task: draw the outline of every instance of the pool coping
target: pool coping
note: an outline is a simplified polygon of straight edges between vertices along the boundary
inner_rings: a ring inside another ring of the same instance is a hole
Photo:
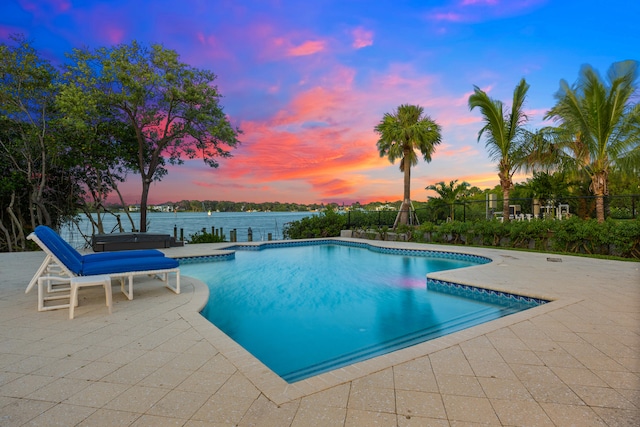
[[[181,315],[196,330],[248,379],[257,388],[268,398],[278,405],[334,387],[436,352],[497,330],[580,302],[581,298],[570,298],[534,292],[516,292],[506,287],[475,283],[471,280],[451,280],[450,274],[453,270],[428,274],[427,279],[439,280],[473,287],[549,301],[544,304],[422,343],[327,372],[293,383],[288,383],[200,314],[209,299],[209,291],[207,285],[194,278],[194,295],[189,304],[182,307]],[[411,250],[405,242],[367,241],[358,238],[325,238],[326,242],[336,241],[358,243],[364,243],[373,247]],[[441,252],[479,256],[490,259],[488,263],[463,268],[458,270],[480,269],[492,265],[497,262],[496,258],[486,254],[480,255],[468,252],[475,252],[474,247],[457,250],[448,247]],[[220,247],[220,255],[227,256],[239,244],[231,244]],[[265,245],[272,245],[277,242],[243,242],[241,246],[258,247]],[[318,239],[302,239],[296,245],[313,244],[320,244]],[[437,248],[431,249],[413,248],[419,250],[438,252]]]

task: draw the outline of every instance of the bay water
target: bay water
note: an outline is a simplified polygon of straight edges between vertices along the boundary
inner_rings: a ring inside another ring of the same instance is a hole
[[[283,240],[283,228],[285,224],[318,214],[317,212],[303,211],[305,212],[210,212],[148,212],[147,217],[147,232],[174,235],[174,229],[179,240],[182,234],[187,241],[191,235],[204,229],[210,234],[214,228],[226,236],[226,240],[229,241],[231,230],[236,230],[238,242],[248,241],[248,233],[251,228],[254,241],[267,241],[270,233],[273,240]],[[62,228],[61,236],[73,246],[77,248],[89,247],[92,230],[90,222],[86,219],[79,221],[78,227],[74,224],[68,225]],[[105,215],[103,219],[105,233],[118,232],[117,225],[117,219],[112,215]],[[131,231],[131,225],[125,213],[120,213],[120,220],[126,233]],[[138,228],[140,216],[138,212],[131,213],[136,229]],[[85,241],[84,235],[89,237],[89,242]]]

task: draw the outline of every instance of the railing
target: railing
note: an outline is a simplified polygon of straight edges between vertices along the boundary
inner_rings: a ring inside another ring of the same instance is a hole
[[[528,198],[509,198],[510,219],[514,220],[549,219],[562,219],[572,216],[577,216],[584,219],[596,217],[596,196],[584,196],[580,197],[564,197],[551,200]],[[494,200],[490,203],[484,200],[461,200],[451,204],[440,203],[416,208],[414,211],[420,223],[427,222],[440,223],[453,220],[466,222],[487,219],[499,219],[503,212],[503,200]],[[392,227],[399,211],[384,210],[386,211],[347,211],[347,229]],[[636,219],[640,210],[640,193],[631,195],[612,195],[604,197],[605,207],[605,217],[616,219]]]

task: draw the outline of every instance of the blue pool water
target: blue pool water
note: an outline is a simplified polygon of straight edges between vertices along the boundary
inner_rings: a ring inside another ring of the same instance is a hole
[[[226,261],[180,265],[183,274],[195,277],[208,284],[211,298],[201,314],[288,382],[293,382],[362,360],[422,342],[531,307],[512,300],[501,303],[478,301],[427,289],[426,273],[471,266],[479,263],[473,261],[382,253],[366,249],[335,244],[323,244],[251,251],[237,251],[234,258]]]

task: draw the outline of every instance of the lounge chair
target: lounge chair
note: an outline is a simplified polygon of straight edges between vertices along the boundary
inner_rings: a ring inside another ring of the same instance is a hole
[[[62,288],[58,285],[68,285],[72,277],[100,275],[107,275],[111,277],[120,279],[122,292],[126,295],[129,300],[133,300],[133,277],[139,275],[158,275],[167,287],[177,294],[180,294],[180,279],[179,264],[177,260],[165,257],[163,253],[157,250],[136,250],[100,253],[83,255],[79,253],[53,230],[45,226],[38,226],[28,237],[40,246],[47,255],[45,259],[28,285],[24,293],[28,293],[37,283],[39,287],[39,311],[69,307],[67,304],[45,307],[44,301],[66,298],[66,296],[45,296],[42,287],[46,281],[48,293],[69,290],[68,286]],[[169,284],[169,273],[175,273],[176,281],[175,287]],[[125,281],[128,277],[128,291],[125,290]]]

